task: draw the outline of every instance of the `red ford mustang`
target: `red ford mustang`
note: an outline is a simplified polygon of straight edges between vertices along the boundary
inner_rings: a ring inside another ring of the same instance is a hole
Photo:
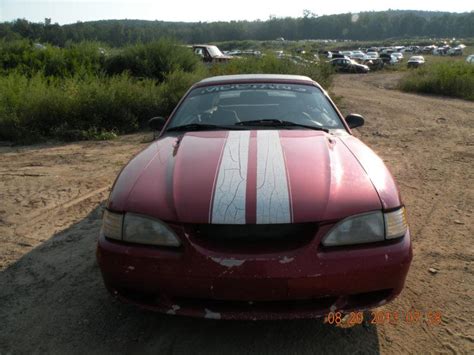
[[[412,257],[411,244],[405,210],[393,177],[376,154],[351,134],[350,128],[362,125],[364,121],[360,115],[350,115],[344,118],[321,87],[308,77],[281,75],[235,75],[209,78],[197,83],[189,90],[167,121],[158,117],[149,121],[153,129],[162,131],[154,142],[130,161],[117,178],[109,198],[98,243],[97,256],[106,287],[121,299],[164,313],[220,319],[269,319],[318,317],[335,310],[345,312],[376,307],[394,299],[402,290]]]

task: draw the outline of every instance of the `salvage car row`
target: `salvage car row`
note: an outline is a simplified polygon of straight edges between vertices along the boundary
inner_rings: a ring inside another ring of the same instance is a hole
[[[384,68],[387,65],[394,65],[404,61],[404,54],[410,53],[415,54],[427,50],[416,46],[410,47],[374,47],[347,51],[321,51],[320,54],[328,59],[327,62],[334,67],[335,71],[345,73],[366,73]],[[223,52],[215,45],[204,44],[191,46],[195,54],[201,57],[206,64],[229,62],[230,60],[249,56],[259,58],[265,55],[256,50],[236,50]],[[315,54],[308,56],[306,52],[300,51],[300,55],[287,54],[282,50],[274,51],[274,55],[279,59],[286,59],[296,64],[307,65],[317,64],[320,60],[319,54]],[[418,54],[409,57],[406,64],[408,68],[417,68],[424,65],[426,61],[422,55]],[[466,58],[466,62],[470,63],[474,63],[474,57],[471,55]],[[466,47],[460,44],[457,49]]]

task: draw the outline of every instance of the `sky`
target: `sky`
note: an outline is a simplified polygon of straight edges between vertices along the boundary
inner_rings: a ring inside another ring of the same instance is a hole
[[[305,0],[277,0],[269,1],[247,0],[187,0],[183,1],[161,0],[66,0],[0,0],[0,22],[23,18],[35,22],[43,22],[45,18],[51,18],[53,23],[63,24],[105,19],[135,19],[192,22],[197,21],[209,22],[214,21],[249,20],[267,20],[270,16],[283,17],[301,17],[305,8],[319,16],[323,15],[343,13],[355,13],[363,11],[379,11],[391,9],[402,9],[459,12],[469,12],[473,10],[473,2],[466,0],[381,0],[358,1],[350,0],[327,1]]]

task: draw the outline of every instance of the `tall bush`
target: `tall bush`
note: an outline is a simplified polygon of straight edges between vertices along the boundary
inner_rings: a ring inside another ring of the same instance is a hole
[[[65,138],[89,138],[86,133],[90,131],[113,131],[119,133],[123,133],[135,131],[140,123],[160,113],[160,88],[153,80],[147,79],[138,81],[126,75],[110,77],[74,77],[52,80],[38,74],[29,79],[18,73],[12,73],[0,78],[0,140],[10,140],[24,142],[34,142],[48,137]]]
[[[290,74],[307,76],[317,82],[322,86],[327,89],[331,84],[333,69],[326,63],[296,63],[290,58],[278,58],[272,54],[268,54],[261,58],[252,57],[235,59],[225,64],[216,65],[210,68],[210,74],[215,75],[250,74],[254,73],[267,74]]]
[[[399,86],[401,90],[411,92],[417,92],[456,97],[474,101],[474,65],[463,62],[436,62],[438,63],[427,64],[426,67],[411,71],[401,80]]]
[[[148,78],[154,78],[160,82],[164,81],[167,74],[178,70],[190,73],[200,69],[202,64],[199,58],[195,56],[191,49],[166,39],[162,39],[158,41],[145,44],[137,44],[126,47],[108,57],[105,65],[107,74],[112,75],[120,74],[124,72],[129,72],[133,77]]]
[[[157,115],[168,116],[189,87],[206,76],[227,74],[258,73],[296,74],[309,76],[326,88],[330,86],[332,70],[325,64],[298,64],[288,59],[281,59],[268,55],[261,59],[256,58],[236,59],[228,63],[206,66],[194,55],[190,49],[167,40],[115,49],[102,49],[99,43],[84,42],[61,48],[50,46],[36,46],[24,40],[10,42],[0,41],[0,139],[25,143],[54,138],[70,140],[111,137],[116,133],[134,132],[150,118]]]
[[[0,41],[0,73],[8,74],[11,71],[15,71],[31,77],[39,73],[48,77],[60,77],[73,76],[80,73],[84,75],[99,74],[104,68],[105,56],[106,52],[101,48],[99,43],[91,42],[83,42],[69,45],[65,48],[61,48],[49,45],[43,45],[30,43],[26,40],[19,40],[15,41]]]

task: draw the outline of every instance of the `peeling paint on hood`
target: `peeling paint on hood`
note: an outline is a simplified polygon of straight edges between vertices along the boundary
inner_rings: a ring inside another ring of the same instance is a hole
[[[213,312],[208,309],[205,309],[205,313],[204,318],[211,319],[221,319],[221,314],[216,312]]]
[[[229,268],[236,267],[240,266],[245,263],[245,260],[241,260],[232,258],[227,259],[225,258],[214,258],[214,257],[210,259],[221,265]]]

